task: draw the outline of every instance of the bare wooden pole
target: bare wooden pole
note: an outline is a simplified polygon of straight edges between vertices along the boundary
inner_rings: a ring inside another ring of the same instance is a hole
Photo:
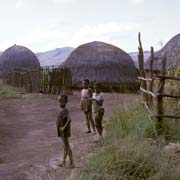
[[[165,53],[162,57],[162,61],[161,74],[162,78],[160,80],[157,93],[158,93],[157,100],[157,114],[160,115],[156,118],[158,119],[157,124],[157,130],[158,134],[160,134],[162,129],[162,125],[163,119],[162,114],[163,116],[163,98],[162,94],[164,93],[165,77],[164,79],[165,74],[166,62],[166,57]]]
[[[153,70],[154,56],[154,51],[153,47],[151,47],[151,51],[150,62],[150,79],[153,79]],[[153,100],[152,96],[149,96],[149,104],[151,108],[153,105]],[[155,81],[150,81],[149,90],[149,91],[153,92],[153,82]]]
[[[139,72],[141,77],[145,78],[144,63],[144,57],[142,45],[141,40],[141,35],[139,32],[138,37],[139,45],[138,49],[139,51],[138,58],[139,68]],[[146,90],[147,90],[147,88],[146,81],[141,81],[141,87]],[[148,100],[146,93],[143,93],[143,101],[147,102]]]

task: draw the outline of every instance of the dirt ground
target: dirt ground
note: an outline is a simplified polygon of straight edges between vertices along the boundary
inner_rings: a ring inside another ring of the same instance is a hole
[[[97,134],[86,134],[86,126],[83,114],[79,108],[79,99],[80,92],[75,92],[73,96],[69,96],[69,102],[67,106],[69,110],[72,121],[71,125],[72,135],[70,139],[70,143],[72,147],[76,168],[70,169],[67,164],[67,168],[62,168],[57,165],[62,161],[63,151],[63,147],[61,141],[57,136],[56,127],[56,121],[58,113],[58,109],[57,96],[53,95],[31,94],[25,94],[22,98],[10,100],[0,100],[0,180],[58,180],[73,179],[75,174],[85,163],[89,155],[97,144],[94,142],[97,138]],[[108,121],[111,114],[114,109],[121,108],[130,104],[136,104],[139,96],[131,94],[117,94],[113,93],[111,94],[105,94],[105,98],[104,105],[105,109],[104,124]]]

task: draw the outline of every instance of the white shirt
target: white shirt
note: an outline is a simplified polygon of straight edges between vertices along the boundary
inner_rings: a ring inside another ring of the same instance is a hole
[[[104,100],[104,96],[103,93],[95,93],[97,92],[93,93],[93,97],[91,98],[98,100],[96,101],[102,100]],[[92,105],[93,109],[94,114],[95,113],[101,109],[103,107],[101,106],[95,101],[91,101],[93,102],[93,107]]]
[[[81,94],[81,98],[89,98],[90,97],[89,93],[89,89],[82,89]]]

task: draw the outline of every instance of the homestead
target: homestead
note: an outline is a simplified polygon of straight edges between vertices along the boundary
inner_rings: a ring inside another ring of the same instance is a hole
[[[174,177],[179,177],[178,157],[177,159],[169,161],[169,157],[160,159],[163,148],[159,149],[159,144],[151,144],[156,138],[156,127],[154,121],[150,121],[150,117],[141,105],[141,98],[138,94],[130,93],[126,94],[114,93],[104,93],[105,99],[103,105],[105,112],[103,119],[103,124],[108,134],[104,136],[102,147],[100,142],[96,141],[96,134],[84,134],[85,126],[84,118],[79,108],[80,92],[75,90],[72,95],[72,91],[71,73],[70,68],[73,72],[74,67],[66,66],[66,61],[60,68],[50,67],[41,67],[36,70],[23,68],[13,71],[11,78],[17,76],[17,72],[24,75],[18,77],[24,77],[29,88],[34,87],[32,83],[32,75],[38,73],[38,88],[41,93],[23,94],[19,95],[17,99],[2,100],[0,106],[0,113],[2,114],[0,130],[1,141],[0,150],[1,151],[0,164],[2,164],[0,177],[14,178],[19,179],[33,179],[49,177],[66,179],[70,177],[81,176],[83,180],[87,176],[91,177],[93,171],[95,174],[91,179],[96,179],[96,174],[106,180],[104,173],[109,178],[109,173],[114,173],[113,176],[117,179],[122,175],[125,177],[140,177],[146,179],[151,176],[165,174],[170,167]],[[93,49],[86,47],[83,51],[79,50],[77,55],[76,52],[74,61],[77,60],[80,65],[73,77],[74,79],[77,73],[79,78],[75,87],[81,87],[81,80],[87,78],[93,81],[101,82],[106,88],[130,88],[127,86],[133,82],[137,82],[137,75],[132,60],[127,56],[125,52],[114,46],[99,42],[95,42]],[[56,136],[56,121],[58,109],[57,94],[64,92],[71,94],[68,98],[68,110],[70,111],[72,119],[72,137],[71,142],[74,155],[75,153],[76,168],[80,164],[80,172],[73,169],[70,169],[68,165],[64,168],[59,168],[63,150],[63,146],[59,146],[59,140]],[[173,129],[172,135],[168,133],[168,138],[176,136],[179,141],[179,133],[178,124],[172,123],[169,127]],[[95,145],[97,148],[97,153],[92,154],[93,164],[90,158],[86,162],[84,158],[91,150]],[[149,173],[145,174],[143,170],[146,166]],[[63,89],[59,89],[59,83],[63,83]],[[164,162],[168,162],[169,166],[163,166]],[[108,170],[115,168],[115,173]],[[164,139],[159,139],[160,143],[164,142]],[[41,94],[48,93],[56,95],[49,95]],[[75,62],[71,63],[75,68]],[[69,76],[69,80],[63,78]],[[89,163],[95,165],[89,167]],[[137,160],[137,153],[140,154]],[[175,145],[177,141],[172,141]],[[159,168],[155,165],[160,164]],[[175,156],[179,154],[174,152]],[[102,171],[103,174],[97,174]],[[135,89],[135,86],[130,86]],[[110,162],[108,164],[103,162]],[[78,49],[77,48],[71,55]],[[11,172],[8,171],[12,168]],[[97,161],[102,163],[96,163]]]
[[[96,42],[92,42],[85,44],[81,45],[72,52],[66,61],[61,65],[66,67],[71,68],[72,74],[72,80],[74,88],[81,88],[81,81],[84,79],[89,79],[92,83],[97,82],[103,85],[104,90],[114,90],[122,91],[129,90],[136,91],[138,87],[137,78],[137,74],[135,66],[130,56],[126,52],[119,48],[113,45],[102,42],[94,41]]]
[[[7,83],[11,85],[19,88],[23,88],[28,92],[37,92],[57,94],[61,93],[66,91],[66,92],[71,94],[72,93],[71,84],[71,73],[69,69],[65,68],[57,68],[53,66],[47,67],[40,67],[40,64],[38,59],[34,53],[32,51],[25,47],[17,45],[14,45],[3,52],[0,58],[0,76],[1,78],[5,78]]]

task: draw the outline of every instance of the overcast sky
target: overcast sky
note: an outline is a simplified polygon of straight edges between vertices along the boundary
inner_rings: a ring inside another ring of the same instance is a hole
[[[137,51],[138,43],[137,38],[138,32],[142,32],[142,39],[144,50],[149,50],[150,46],[154,46],[157,51],[161,46],[160,40],[164,43],[177,34],[180,33],[180,0],[0,0],[0,52],[15,44],[26,46],[35,52],[39,52],[53,49],[59,47],[69,46],[76,47],[83,43],[94,41],[102,41],[113,44],[128,52]]]

